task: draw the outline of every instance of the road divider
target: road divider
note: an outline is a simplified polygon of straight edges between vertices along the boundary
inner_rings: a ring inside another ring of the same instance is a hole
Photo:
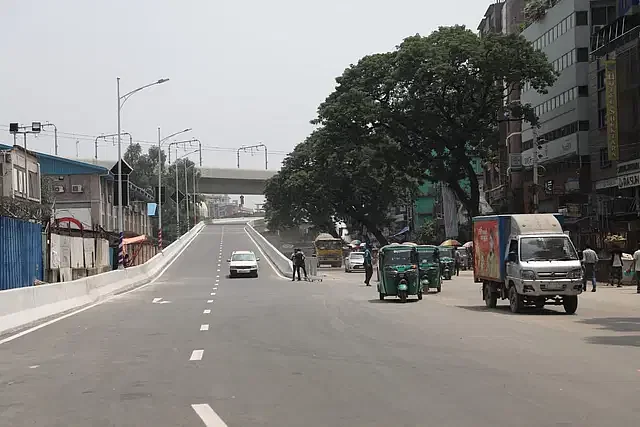
[[[125,292],[148,283],[158,276],[169,263],[194,239],[205,225],[201,222],[158,254],[142,265],[127,268],[123,270],[116,270],[72,281],[48,284],[7,290],[0,292],[0,335],[48,318],[99,302],[114,295]]]
[[[245,230],[250,237],[258,247],[263,255],[264,255],[277,272],[285,278],[290,278],[293,273],[292,261],[289,259],[276,248],[261,234],[253,227],[253,221],[248,221],[245,227]]]

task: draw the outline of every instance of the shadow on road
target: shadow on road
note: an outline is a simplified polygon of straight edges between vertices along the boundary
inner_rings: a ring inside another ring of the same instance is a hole
[[[640,317],[606,317],[604,318],[595,318],[580,320],[579,323],[596,326],[600,329],[615,332],[624,332],[629,333],[640,332]],[[640,334],[638,335],[595,336],[587,337],[586,342],[593,344],[606,345],[623,346],[640,347]]]
[[[507,315],[514,315],[510,310],[509,305],[499,305],[494,309],[488,309],[485,305],[467,306],[460,306],[460,305],[456,307],[466,310],[480,312],[490,312],[502,314]],[[567,315],[565,312],[552,310],[546,308],[541,310],[531,307],[533,308],[525,308],[522,312],[516,315],[534,315],[543,316],[547,315],[554,316]]]
[[[596,318],[580,320],[579,322],[584,324],[600,326],[603,329],[619,332],[640,332],[640,317],[608,317],[604,318]]]
[[[401,300],[398,298],[391,296],[384,299],[385,300],[376,299],[372,299],[368,300],[369,303],[376,304],[376,303],[381,304],[402,304]],[[409,298],[411,299],[407,299],[406,303],[415,303],[419,301],[417,298]]]

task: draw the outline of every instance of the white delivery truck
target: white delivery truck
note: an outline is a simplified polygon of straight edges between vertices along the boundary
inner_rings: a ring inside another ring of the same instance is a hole
[[[521,312],[524,307],[531,306],[541,309],[546,305],[563,305],[566,312],[572,315],[577,310],[578,298],[582,291],[582,266],[576,250],[569,237],[564,234],[557,214],[515,214],[509,215],[481,216],[473,218],[473,228],[474,274],[475,280],[482,283],[483,297],[488,308],[495,308],[498,299],[509,299],[510,308],[513,313]]]

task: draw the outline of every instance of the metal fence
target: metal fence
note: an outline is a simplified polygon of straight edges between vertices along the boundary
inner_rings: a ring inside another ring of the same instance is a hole
[[[35,280],[42,280],[43,273],[42,229],[40,224],[7,217],[0,216],[0,290],[31,286]]]

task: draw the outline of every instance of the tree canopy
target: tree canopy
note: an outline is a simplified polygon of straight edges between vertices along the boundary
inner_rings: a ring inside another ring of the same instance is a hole
[[[349,67],[336,80],[336,88],[319,107],[317,117],[312,123],[321,126],[287,158],[281,171],[268,183],[266,195],[267,218],[277,225],[324,221],[328,218],[351,218],[365,225],[375,234],[386,221],[386,213],[392,205],[412,203],[418,185],[426,180],[448,183],[471,216],[478,215],[480,195],[474,160],[487,158],[498,149],[499,123],[506,120],[526,121],[538,125],[532,105],[509,102],[509,95],[524,83],[543,93],[557,78],[544,53],[537,51],[520,35],[492,34],[480,37],[462,26],[440,28],[426,37],[418,35],[406,38],[393,52],[369,55]],[[461,183],[464,179],[468,182],[468,191]]]

